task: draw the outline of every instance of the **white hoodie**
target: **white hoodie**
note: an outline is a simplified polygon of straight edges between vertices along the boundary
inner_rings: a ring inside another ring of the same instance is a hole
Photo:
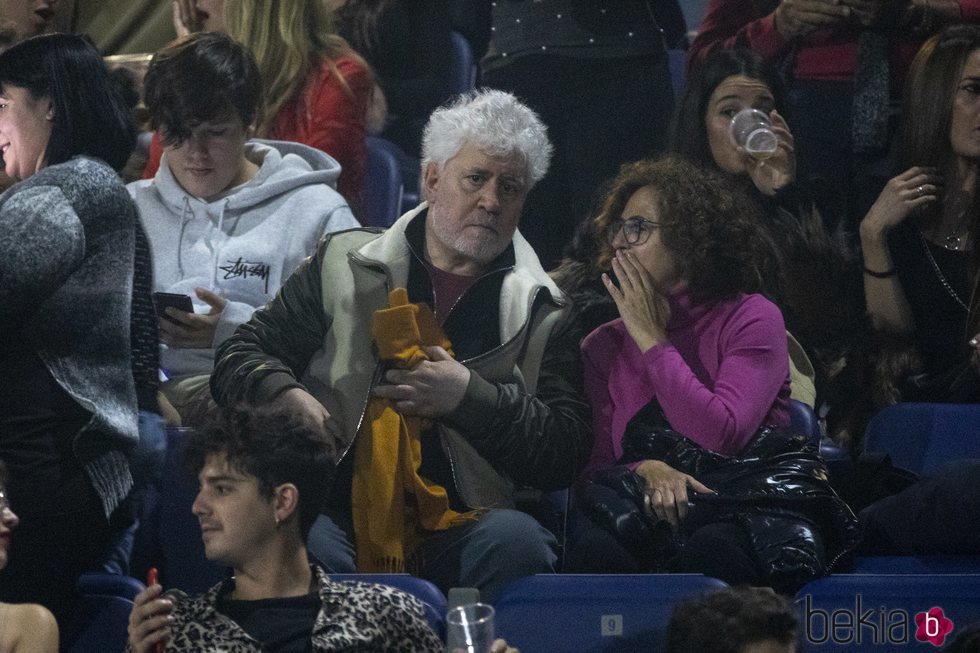
[[[211,349],[182,349],[162,347],[160,364],[172,377],[211,373],[215,349],[259,308],[267,303],[304,258],[313,253],[320,238],[326,233],[360,226],[343,198],[335,189],[341,165],[320,150],[292,142],[253,140],[245,144],[245,157],[260,167],[252,179],[221,198],[209,203],[186,192],[175,179],[164,157],[154,179],[137,181],[128,185],[148,237],[153,260],[154,290],[190,295],[197,313],[208,313],[212,308],[197,298],[193,289],[203,287],[228,300],[219,320]]]

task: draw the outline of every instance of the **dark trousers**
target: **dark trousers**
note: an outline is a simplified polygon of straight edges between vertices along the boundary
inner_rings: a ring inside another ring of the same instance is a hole
[[[766,583],[751,548],[750,541],[744,530],[735,524],[720,522],[704,526],[692,533],[682,551],[671,564],[671,571],[678,573],[698,573],[720,579],[731,585],[758,585]],[[583,534],[570,551],[566,565],[566,573],[643,573],[650,570],[641,568],[633,556],[606,530],[594,527]]]
[[[554,149],[551,167],[545,178],[534,187],[526,200],[520,230],[534,248],[547,270],[557,263],[577,224],[588,216],[595,196],[604,182],[616,174],[621,164],[656,155],[665,148],[668,125],[673,107],[673,94],[666,53],[651,56],[622,59],[590,59],[553,56],[529,56],[516,59],[504,66],[484,72],[482,85],[512,92],[537,112],[547,127]]]

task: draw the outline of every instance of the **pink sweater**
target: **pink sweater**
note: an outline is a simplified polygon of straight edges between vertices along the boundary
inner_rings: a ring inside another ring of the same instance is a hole
[[[759,294],[740,295],[731,300],[695,305],[683,290],[670,298],[671,316],[667,330],[669,341],[641,353],[620,319],[602,325],[585,338],[582,345],[586,391],[593,407],[594,446],[586,472],[615,464],[622,454],[622,437],[631,418],[656,396],[673,428],[709,450],[730,455],[739,452],[762,424],[789,426],[790,385],[786,333],[780,309]]]

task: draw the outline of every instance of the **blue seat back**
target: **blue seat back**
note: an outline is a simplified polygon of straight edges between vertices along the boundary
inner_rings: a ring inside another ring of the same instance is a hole
[[[401,171],[397,157],[392,148],[397,146],[382,138],[369,136],[366,140],[367,152],[367,169],[361,193],[361,220],[364,225],[385,228],[391,225],[400,215],[403,194],[404,190]]]
[[[727,586],[723,581],[699,575],[648,574],[644,575],[539,575],[517,580],[503,590],[496,604],[496,634],[521,650],[539,653],[572,653],[592,651],[662,651],[666,627],[674,607],[679,602]]]
[[[338,582],[349,581],[358,581],[386,585],[400,590],[412,595],[417,598],[423,603],[427,620],[434,631],[442,638],[445,634],[445,618],[447,610],[447,599],[435,585],[428,581],[406,574],[330,574],[331,579]]]
[[[465,37],[460,33],[453,31],[450,36],[451,40],[448,93],[449,97],[474,89],[476,85],[477,67],[471,46]]]
[[[955,404],[899,403],[882,410],[871,420],[865,432],[864,445],[865,452],[888,453],[894,465],[920,474],[934,471],[948,462],[968,458],[980,458],[980,404]]]
[[[667,49],[669,67],[674,95],[675,104],[679,102],[684,91],[686,80],[686,59],[687,51],[682,49]]]
[[[72,622],[68,628],[66,650],[70,653],[100,653],[104,651],[123,651],[127,643],[127,625],[135,597],[145,586],[134,578],[115,574],[94,573],[81,575],[77,584],[81,596]]]
[[[821,431],[818,418],[812,408],[808,405],[800,401],[791,398],[789,402],[791,426],[794,432],[806,435],[809,442],[815,446],[820,447]]]
[[[980,574],[980,555],[921,555],[917,556],[857,556],[851,571],[856,574]]]
[[[922,617],[924,625],[935,633],[940,625],[938,608],[943,618],[951,621],[953,629],[946,640],[945,645],[966,625],[980,620],[980,575],[876,575],[855,574],[851,575],[835,575],[813,581],[802,588],[795,598],[801,619],[801,649],[802,653],[861,652],[912,650],[938,650],[931,645],[916,640],[917,625],[915,616],[932,611],[930,624]]]

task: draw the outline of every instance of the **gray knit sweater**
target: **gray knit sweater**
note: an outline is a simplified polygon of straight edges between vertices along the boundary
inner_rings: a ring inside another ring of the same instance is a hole
[[[45,168],[0,195],[0,347],[4,347],[5,334],[18,334],[32,345],[56,381],[92,417],[74,437],[72,448],[101,499],[107,517],[112,512],[133,485],[125,453],[137,440],[137,410],[133,376],[130,364],[130,310],[133,279],[135,207],[117,174],[97,158],[77,157],[65,163]]]

